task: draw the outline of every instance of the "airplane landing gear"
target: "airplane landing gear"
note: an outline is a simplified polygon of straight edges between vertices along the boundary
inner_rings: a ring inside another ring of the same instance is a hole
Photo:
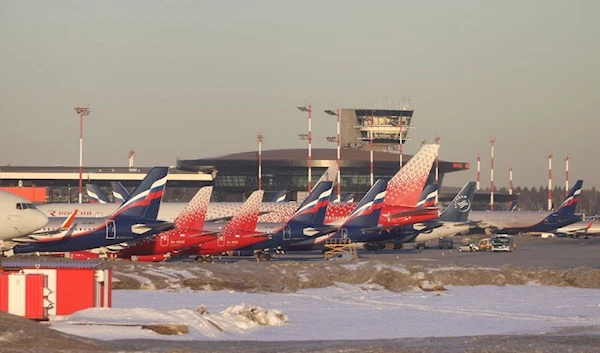
[[[268,261],[272,259],[272,254],[271,254],[268,252],[262,251],[257,253],[257,261]]]
[[[195,261],[205,263],[212,263],[214,260],[212,255],[199,255],[201,256],[196,256],[196,257]]]

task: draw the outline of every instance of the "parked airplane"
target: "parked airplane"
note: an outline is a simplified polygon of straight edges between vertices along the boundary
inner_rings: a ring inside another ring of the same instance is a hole
[[[86,190],[88,197],[89,203],[94,204],[103,203],[101,204],[111,203],[110,199],[106,195],[100,188],[98,185],[94,184],[86,184]]]
[[[106,249],[96,249],[77,252],[70,252],[64,257],[83,259],[105,257],[130,259],[134,261],[163,261],[169,258],[172,252],[193,246],[208,241],[217,237],[217,232],[203,231],[206,212],[213,188],[212,186],[206,186],[201,188],[174,221],[175,228],[158,234],[156,236],[144,238],[131,244],[125,243],[106,246]]]
[[[109,217],[105,218],[87,217],[77,218],[68,230],[56,234],[56,230],[62,228],[66,218],[58,217],[52,218],[41,232],[34,233],[36,241],[23,243],[6,252],[7,255],[36,252],[45,253],[66,252],[100,248],[127,241],[136,240],[168,230],[173,228],[173,223],[156,220],[167,179],[168,167],[154,167],[125,202]],[[43,232],[47,232],[47,237],[40,237]]]
[[[567,197],[560,206],[557,211],[549,213],[543,212],[517,211],[495,211],[491,212],[483,211],[477,211],[471,212],[470,220],[477,221],[480,228],[487,228],[485,233],[490,233],[497,231],[508,234],[531,233],[545,234],[546,236],[553,235],[552,231],[559,228],[581,221],[582,217],[574,213],[579,200],[583,182],[582,180],[577,180]]]
[[[390,227],[416,223],[437,218],[439,213],[437,209],[420,208],[416,207],[421,192],[424,186],[438,151],[438,145],[432,144],[423,146],[389,182],[383,210],[378,223]],[[81,216],[105,216],[117,207],[113,204],[40,204],[39,209],[51,216],[59,216],[66,217],[77,207]],[[286,202],[268,203],[264,202],[261,206],[259,222],[286,222],[293,214],[301,203],[295,202]],[[242,203],[238,202],[210,202],[207,214],[207,222],[219,220],[229,220]],[[337,221],[338,223],[355,209],[356,203],[339,203],[331,203],[327,210],[325,222],[329,224]],[[176,202],[178,203],[167,202],[162,205],[158,219],[172,222],[182,209],[186,203]],[[335,179],[336,173],[328,173],[327,178]]]
[[[8,240],[24,236],[31,233],[46,226],[49,220],[47,216],[36,208],[37,207],[25,199],[12,193],[0,190],[0,225],[0,251],[9,249],[16,245]]]
[[[558,237],[573,237],[577,238],[581,237],[587,239],[589,236],[598,235],[600,234],[600,225],[595,218],[591,220],[582,221],[578,222],[562,227],[550,232]],[[542,234],[547,236],[548,234]]]
[[[377,226],[384,203],[387,185],[387,181],[383,179],[379,179],[361,200],[349,216],[345,218],[338,228],[322,231],[318,234],[301,241],[292,243],[288,246],[282,246],[282,248],[293,251],[304,250],[322,250],[329,239],[349,239],[353,242],[362,242],[372,238],[378,235],[382,232]]]
[[[418,225],[408,226],[399,229],[395,234],[400,236],[394,241],[399,241],[403,243],[414,242],[418,243],[456,235],[466,231],[477,223],[468,221],[469,213],[470,213],[476,186],[476,182],[467,182],[465,185],[440,215],[438,219],[428,221]],[[378,245],[376,244],[365,244],[365,249],[370,245]]]
[[[315,185],[312,191],[288,221],[283,223],[258,223],[258,206],[254,207],[246,218],[245,227],[235,226],[233,231],[225,232],[216,240],[201,244],[197,248],[182,252],[186,254],[202,256],[204,260],[211,261],[212,256],[226,252],[237,250],[246,251],[251,255],[257,250],[259,258],[271,258],[268,250],[287,245],[307,238],[320,232],[320,227],[326,227],[323,223],[328,205],[330,201],[333,185],[332,181],[322,181]],[[246,234],[238,235],[241,228]]]

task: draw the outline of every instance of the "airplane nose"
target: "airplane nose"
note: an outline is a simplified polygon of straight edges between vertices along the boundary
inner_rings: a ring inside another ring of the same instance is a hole
[[[38,214],[36,218],[35,226],[38,227],[34,230],[38,230],[44,227],[48,224],[49,220],[47,216],[43,213],[39,211],[38,210]]]

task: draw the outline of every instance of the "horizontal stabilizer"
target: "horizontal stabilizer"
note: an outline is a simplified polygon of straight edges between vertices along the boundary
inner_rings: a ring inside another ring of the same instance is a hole
[[[214,223],[227,222],[231,220],[234,216],[232,215],[228,216],[220,217],[216,218],[208,219],[204,222],[210,222]],[[258,216],[262,215],[272,213],[276,211],[260,211]]]
[[[414,215],[427,214],[432,212],[430,211],[438,210],[438,208],[436,207],[429,207],[425,208],[416,208],[411,210],[399,212],[391,214],[387,214],[383,217],[390,218],[396,218],[409,216]]]
[[[161,232],[173,229],[175,226],[175,224],[171,222],[162,222],[164,223],[153,224],[155,225],[138,224],[132,225],[131,229],[132,233],[142,235],[140,234],[144,234],[149,231],[154,231],[158,233]]]

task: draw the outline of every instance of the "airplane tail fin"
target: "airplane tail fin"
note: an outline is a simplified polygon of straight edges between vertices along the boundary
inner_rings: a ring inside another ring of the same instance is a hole
[[[287,195],[287,190],[281,190],[277,192],[276,192],[271,199],[270,202],[274,202],[274,203],[278,202],[282,202],[286,201]]]
[[[436,202],[436,198],[438,195],[438,188],[436,184],[430,184],[426,185],[421,194],[419,202],[415,206],[425,208],[430,207],[435,207]]]
[[[93,204],[102,203],[110,203],[110,201],[106,194],[102,191],[98,185],[94,184],[86,184],[86,191],[88,196],[89,202]]]
[[[330,201],[333,186],[333,182],[329,181],[324,181],[318,183],[290,219],[289,222],[296,222],[316,224],[323,224],[324,222],[326,211]]]
[[[372,227],[377,226],[378,221],[384,201],[386,195],[387,181],[383,179],[379,179],[361,200],[356,207],[345,220],[340,228],[347,226]]]
[[[213,188],[212,186],[205,186],[200,189],[174,220],[175,226],[177,229],[192,230],[200,230],[203,228]]]
[[[476,182],[467,182],[465,185],[441,214],[439,220],[443,221],[454,222],[465,222],[468,220],[468,216],[471,209],[472,202],[476,187]]]
[[[115,203],[119,203],[122,204],[130,195],[128,191],[126,189],[120,182],[116,181],[112,181],[111,184],[112,191],[114,200]]]
[[[509,211],[515,211],[517,207],[517,201],[515,200],[511,201],[510,200],[509,207]]]
[[[354,202],[355,194],[351,193],[346,195],[342,198],[341,202]]]
[[[111,219],[121,216],[136,217],[141,217],[149,219],[156,219],[160,205],[162,197],[164,193],[169,169],[168,167],[153,167],[142,181],[119,208],[111,215]]]
[[[252,193],[230,221],[224,226],[223,230],[224,232],[243,231],[251,232],[256,230],[260,208],[264,194],[264,190],[257,190]]]
[[[388,183],[388,187],[385,199],[385,204],[389,206],[402,206],[415,207],[419,200],[421,194],[431,170],[434,161],[437,155],[439,147],[437,144],[426,144],[421,147],[420,151],[411,158],[396,174]]]
[[[583,180],[577,180],[576,182],[570,191],[566,199],[561,204],[555,214],[562,215],[574,215],[575,211],[580,198],[580,195],[582,190]]]

